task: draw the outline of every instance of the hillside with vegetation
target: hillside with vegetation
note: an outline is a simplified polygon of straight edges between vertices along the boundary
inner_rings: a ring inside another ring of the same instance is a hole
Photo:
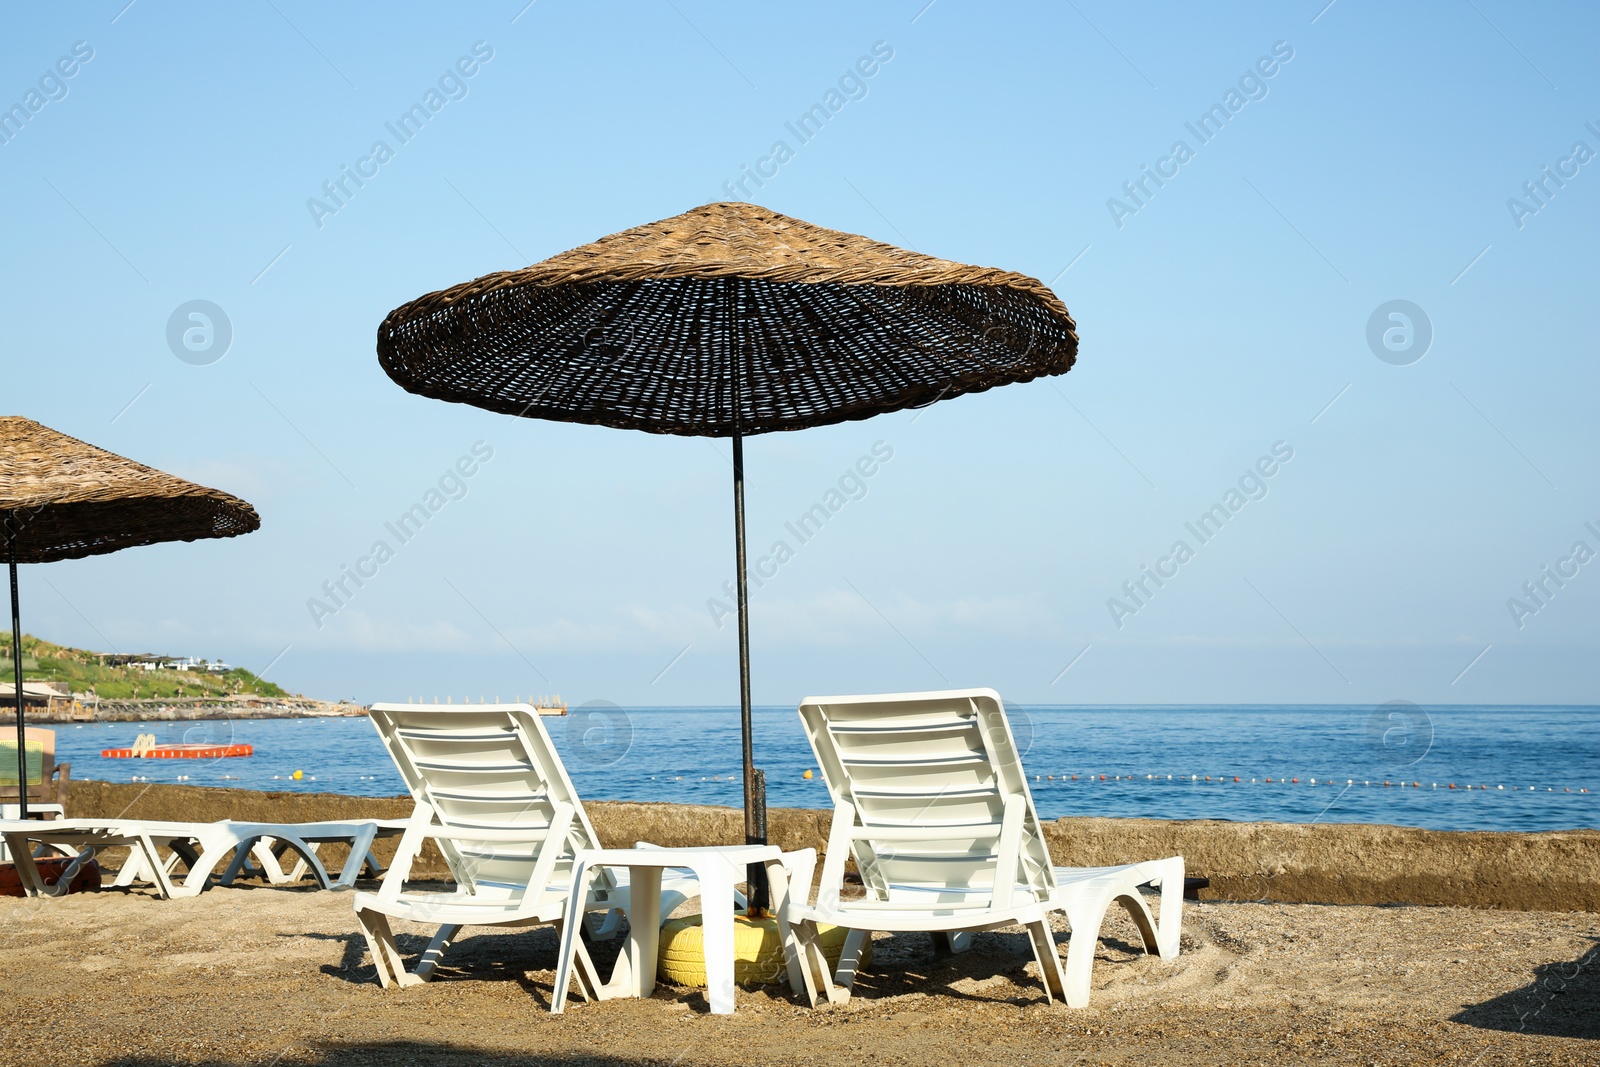
[[[26,634],[22,637],[24,680],[63,683],[75,694],[91,694],[107,701],[217,698],[235,696],[290,697],[286,690],[239,667],[215,673],[204,670],[147,670],[137,666],[107,666],[95,653],[62,646]],[[9,631],[0,636],[0,682],[12,682],[11,635]]]

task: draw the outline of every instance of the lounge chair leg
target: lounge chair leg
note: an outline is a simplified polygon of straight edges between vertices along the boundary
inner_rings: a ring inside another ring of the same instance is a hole
[[[1160,879],[1160,901],[1156,931],[1159,955],[1164,959],[1177,958],[1180,950],[1185,865],[1182,857],[1172,857],[1159,862],[1165,867]]]
[[[581,929],[579,935],[575,940],[574,955],[576,974],[581,993],[589,1002],[598,1002],[602,997],[602,980],[589,952]],[[562,923],[555,923],[558,937],[562,934]]]
[[[260,837],[253,840],[242,841],[236,851],[235,858],[224,875],[221,884],[229,885],[238,874],[254,865],[269,884],[284,884],[292,880],[298,880],[298,875],[286,874],[280,865],[280,858],[287,849],[287,845],[271,837]]]
[[[595,969],[582,936],[586,919],[581,903],[587,900],[593,883],[593,872],[580,863],[576,866],[564,917],[554,923],[560,940],[550,1011],[553,1015],[563,1013],[573,977],[572,971],[575,961],[579,972],[578,979],[584,996],[591,1001],[605,1000],[608,990]],[[618,972],[627,966],[627,953],[625,948],[616,963]]]
[[[308,863],[304,854],[296,855],[296,863],[289,871],[283,872],[281,865],[281,858],[288,849],[287,845],[270,850],[279,868],[278,874],[282,881],[273,878],[269,871],[269,882],[276,884],[284,884],[297,882],[304,877],[308,869]],[[315,854],[319,848],[321,842],[306,842],[310,853]]]
[[[809,1007],[816,1008],[819,991],[825,990],[828,980],[825,963],[820,969],[817,965],[816,958],[812,952],[812,940],[806,929],[808,924],[802,922],[789,924],[789,933],[793,943],[799,973],[797,982],[792,983],[794,991],[805,996]]]
[[[440,961],[444,953],[455,939],[462,927],[458,924],[452,925],[448,924],[441,927],[421,956],[413,971],[415,983],[409,982],[403,977],[400,984],[413,984],[427,981]]]
[[[399,983],[399,976],[405,975],[404,962],[394,943],[393,936],[386,916],[377,911],[357,911],[357,920],[367,941],[381,987],[386,988]]]
[[[779,935],[785,958],[785,976],[791,991],[804,991],[808,978],[802,963],[802,954],[797,937],[787,918],[787,908],[793,893],[809,892],[809,883],[815,856],[814,850],[805,850],[810,853],[809,859],[797,853],[794,868],[790,866],[787,856],[777,861],[768,861],[767,868]],[[804,871],[805,884],[790,880],[791,869]],[[815,990],[806,993],[813,1006],[815,1001]]]
[[[936,955],[952,955],[966,951],[971,947],[972,935],[970,931],[933,931],[931,935]]]
[[[842,949],[836,975],[836,983],[847,991],[851,989],[855,980],[865,944],[870,940],[871,932],[866,930],[852,929],[847,935]]]
[[[117,871],[116,875],[112,882],[113,887],[120,888],[125,888],[130,886],[143,875],[142,860],[142,851],[136,846],[131,846]]]
[[[790,943],[785,952],[793,957],[785,962],[789,965],[789,983],[792,991],[798,993],[805,998],[809,1007],[815,1008],[818,996],[818,985],[814,970],[807,963],[805,948],[798,935],[791,931]]]
[[[808,995],[814,987],[825,995],[830,1004],[841,1005],[847,1003],[850,997],[850,990],[834,982],[834,974],[822,950],[820,934],[814,921],[804,920],[791,928],[796,931],[802,951],[802,964],[810,976],[807,986]],[[815,998],[811,1004],[815,1008]]]
[[[1156,919],[1151,913],[1141,894],[1136,891],[1119,895],[1116,900],[1129,915],[1139,931],[1147,953],[1158,954],[1160,949]]]
[[[221,857],[207,857],[204,843],[180,839],[168,842],[170,853],[162,863],[152,841],[151,855],[155,857],[155,862],[145,864],[151,881],[158,883],[163,876],[177,895],[186,896],[196,895],[207,886],[210,873]],[[182,883],[178,882],[175,876],[180,861],[184,867],[185,873]],[[206,873],[195,882],[194,874],[202,865]],[[187,887],[194,881],[197,887],[191,891]]]
[[[1101,897],[1068,908],[1067,913],[1071,934],[1065,970],[1064,998],[1070,1008],[1085,1008],[1090,1000],[1092,971],[1101,922],[1109,902]]]
[[[58,895],[45,885],[33,859],[26,837],[7,835],[6,840],[9,852],[20,882],[27,896],[32,897]],[[57,884],[61,891],[65,890],[66,880],[61,878]]]
[[[170,873],[175,867],[170,861],[167,869],[171,895],[175,897],[187,897],[196,896],[208,888],[211,875],[224,856],[233,850],[245,848],[243,844],[229,835],[208,833],[206,838],[198,841],[200,847],[198,853],[188,841],[173,841],[170,845],[174,857],[181,857],[187,870],[181,884],[172,879]]]
[[[1026,927],[1045,989],[1048,1003],[1053,1003],[1058,998],[1065,1001],[1067,997],[1065,979],[1048,918],[1026,925]]]
[[[595,940],[608,940],[618,935],[624,914],[621,908],[614,908],[602,913],[596,912],[586,913],[583,922],[590,937]]]
[[[383,865],[377,858],[370,844],[363,856],[363,869],[366,877],[373,880],[380,879],[384,873],[385,869]]]
[[[239,857],[229,871],[229,876],[233,875],[242,861],[253,855],[260,866],[269,884],[286,884],[299,881],[309,869],[319,889],[327,890],[333,888],[333,883],[317,856],[319,842],[307,842],[297,837],[286,836],[274,838],[264,837],[240,846]],[[296,863],[290,871],[283,871],[281,860],[283,856],[291,853],[296,856]]]
[[[147,874],[161,899],[171,899],[177,894],[165,868],[161,862],[157,846],[148,834],[139,833],[131,847],[131,855],[136,853],[141,856],[140,865]],[[200,889],[196,889],[193,893],[185,893],[181,895],[196,895]],[[204,887],[205,879],[201,878],[200,888]]]

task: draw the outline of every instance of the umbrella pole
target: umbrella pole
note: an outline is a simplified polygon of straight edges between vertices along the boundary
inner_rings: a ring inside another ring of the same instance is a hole
[[[8,512],[5,521],[10,583],[13,674],[17,744],[17,774],[19,798],[19,819],[28,819],[24,706],[19,601],[15,520],[15,512]]]
[[[749,650],[748,598],[744,504],[744,473],[742,437],[736,426],[731,438],[734,485],[734,504],[742,746],[746,844],[767,844],[766,807],[764,774],[753,766],[753,734]],[[750,864],[747,868],[747,914],[753,918],[769,914],[770,896],[765,864]],[[735,359],[734,379],[734,409],[737,414],[740,406],[738,365]]]

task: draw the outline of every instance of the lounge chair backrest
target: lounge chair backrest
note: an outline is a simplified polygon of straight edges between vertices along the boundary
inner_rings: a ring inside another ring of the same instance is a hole
[[[42,728],[26,727],[24,741],[28,795],[30,800],[56,802],[56,786],[52,780],[55,774],[55,731]],[[0,727],[0,796],[0,800],[14,802],[19,798],[17,762],[17,747],[14,726]]]
[[[572,813],[563,841],[513,842],[456,837],[438,838],[437,843],[456,881],[478,893],[521,893],[546,846],[560,848],[546,885],[568,881],[574,850],[602,846],[538,713],[531,705],[519,704],[457,706],[374,704],[369,715],[418,806],[412,819],[453,830],[532,833],[549,828],[559,809],[569,807]]]
[[[834,864],[834,849],[846,833],[864,885],[877,899],[944,904],[966,899],[974,906],[1003,891],[1008,898],[1016,887],[1036,899],[1047,898],[1054,888],[1051,862],[1000,696],[988,688],[925,693],[807,698],[798,710],[837,811],[827,859]]]

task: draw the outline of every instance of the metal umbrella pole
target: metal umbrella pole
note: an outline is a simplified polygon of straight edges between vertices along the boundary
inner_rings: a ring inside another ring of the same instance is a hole
[[[28,785],[27,781],[22,661],[15,519],[15,512],[7,512],[5,522],[10,582],[13,674],[17,746],[17,774],[19,797],[19,819],[28,819]]]
[[[736,573],[745,831],[746,844],[767,844],[766,803],[764,773],[753,766],[753,732],[749,648],[748,601],[744,496],[744,474],[742,436],[739,430],[739,412],[742,401],[740,355],[736,345],[732,361],[732,394],[734,417],[734,431],[731,437],[733,470]],[[758,863],[747,866],[747,914],[753,918],[769,914],[770,898],[766,865]]]

